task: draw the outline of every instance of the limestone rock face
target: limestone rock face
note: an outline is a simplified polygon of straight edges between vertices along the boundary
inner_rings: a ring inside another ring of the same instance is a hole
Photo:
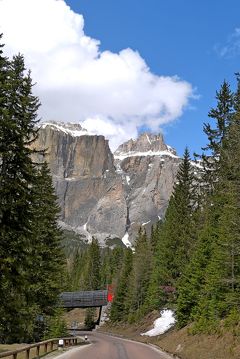
[[[115,151],[115,155],[117,155],[123,153],[129,153],[146,152],[150,151],[155,152],[168,150],[168,147],[164,142],[162,134],[156,135],[151,135],[146,133],[141,135],[140,135],[137,140],[130,139],[130,140],[126,142],[119,146],[117,150]]]
[[[46,123],[40,127],[37,147],[46,149],[47,154],[46,159],[49,164],[52,175],[65,178],[94,177],[102,176],[105,170],[114,171],[113,157],[108,145],[108,141],[105,140],[104,136],[90,136],[85,129],[84,131],[81,126],[77,124],[71,124],[68,128],[66,124]]]
[[[165,144],[162,135],[143,134],[136,140],[130,140],[121,145],[113,155],[109,149],[108,142],[104,137],[90,134],[78,124],[51,123],[42,124],[39,130],[39,136],[33,147],[39,150],[46,149],[46,159],[49,165],[61,209],[61,225],[79,232],[90,238],[93,234],[104,245],[106,239],[128,237],[130,242],[133,242],[140,224],[148,228],[160,218],[164,216],[172,190],[180,160],[173,149]],[[39,153],[37,160],[42,159]]]
[[[146,226],[146,230],[150,230],[152,224],[164,216],[173,187],[179,164],[181,160],[176,154],[175,150],[168,146],[164,143],[162,135],[158,135],[142,134],[136,141],[130,140],[119,147],[114,153],[116,166],[123,179],[126,199],[128,210],[128,231],[131,237],[133,237],[140,225]]]

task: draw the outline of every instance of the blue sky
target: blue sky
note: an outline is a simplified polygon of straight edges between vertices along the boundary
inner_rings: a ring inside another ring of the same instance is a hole
[[[35,92],[39,97],[42,105],[38,113],[44,121],[52,120],[68,122],[79,122],[92,133],[106,135],[113,150],[121,143],[137,136],[139,129],[148,129],[153,132],[163,131],[167,143],[176,148],[180,156],[187,144],[191,152],[199,152],[206,143],[206,139],[202,131],[203,123],[208,121],[208,112],[215,103],[215,94],[225,78],[235,88],[235,78],[234,73],[240,71],[240,0],[204,0],[200,1],[186,0],[49,0],[0,0],[0,30],[4,35],[5,50],[8,57],[19,52],[24,54],[26,66],[32,70],[32,78],[36,81]]]
[[[233,35],[236,28],[240,27],[240,0],[204,0],[200,1],[186,0],[123,0],[119,1],[109,0],[87,0],[75,1],[66,0],[72,9],[83,14],[85,21],[85,30],[86,34],[101,41],[101,49],[117,52],[124,48],[129,47],[138,51],[145,60],[152,71],[157,74],[164,75],[176,75],[192,84],[200,98],[189,102],[192,108],[185,111],[179,120],[163,127],[166,140],[169,144],[176,148],[180,155],[187,144],[191,151],[200,151],[201,146],[205,144],[206,139],[202,132],[203,122],[208,121],[207,114],[211,106],[215,105],[215,93],[219,88],[224,78],[234,87],[235,83],[234,73],[240,70],[240,44],[235,50],[224,56],[220,55],[222,49],[227,46],[231,47],[236,39]]]

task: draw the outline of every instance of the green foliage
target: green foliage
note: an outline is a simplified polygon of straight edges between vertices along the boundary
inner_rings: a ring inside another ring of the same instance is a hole
[[[47,317],[46,320],[47,323],[45,325],[45,336],[44,334],[45,339],[56,338],[68,336],[67,325],[63,317],[64,312],[63,311],[62,309],[57,309],[51,317]]]
[[[125,306],[125,301],[128,294],[129,287],[130,281],[130,275],[132,270],[133,254],[131,249],[127,249],[126,248],[124,257],[123,264],[119,280],[116,288],[114,300],[112,304],[111,309],[110,318],[112,322],[122,321],[120,320],[126,319],[127,314]]]
[[[217,235],[216,230],[216,223],[218,216],[211,206],[209,210],[202,214],[204,218],[204,222],[203,226],[198,233],[197,243],[192,254],[189,264],[186,267],[178,281],[177,286],[178,297],[177,300],[177,311],[178,327],[182,327],[192,320],[193,314],[196,308],[205,278],[205,271],[212,254],[212,246]]]
[[[237,92],[233,95],[225,81],[217,97],[218,102],[216,110],[212,110],[209,115],[216,120],[216,126],[214,130],[207,126],[209,143],[207,147],[215,157],[208,161],[209,167],[205,169],[205,174],[206,187],[212,190],[207,192],[204,203],[204,212],[205,212],[203,228],[199,233],[197,244],[189,265],[179,282],[178,291],[178,307],[177,311],[178,323],[180,327],[194,320],[192,328],[192,333],[203,332],[210,333],[221,332],[222,324],[234,323],[238,315],[240,300],[240,227],[239,219],[240,215],[240,147],[239,143],[240,131],[240,104],[239,78],[237,77],[238,85]]]
[[[23,56],[17,55],[11,61],[3,57],[0,49],[0,188],[0,298],[1,302],[0,313],[0,342],[18,342],[34,340],[35,325],[37,316],[45,313],[49,315],[54,312],[61,286],[63,262],[63,258],[60,246],[61,234],[56,223],[59,209],[57,205],[49,173],[46,164],[40,165],[33,162],[34,148],[33,143],[37,136],[37,112],[40,104],[38,98],[32,95],[33,86],[30,72],[26,73]]]
[[[131,322],[137,319],[143,309],[143,305],[146,299],[150,276],[152,268],[152,255],[150,242],[147,237],[145,230],[140,228],[135,244],[135,252],[133,258],[132,270],[129,279],[128,289],[125,304],[125,313],[128,313],[128,320]]]
[[[195,220],[194,213],[196,206],[196,197],[194,183],[194,179],[188,150],[186,148],[182,163],[180,164],[176,182],[163,223],[159,223],[156,228],[152,231],[151,240],[154,255],[153,262],[153,268],[148,289],[147,299],[145,305],[147,311],[158,309],[165,303],[175,301],[175,296],[164,292],[164,288],[169,287],[175,288],[184,268],[188,264],[194,243],[195,239]]]
[[[63,237],[62,244],[63,248],[66,258],[70,258],[87,249],[88,245],[85,236],[74,232],[75,231],[63,229],[62,232],[62,239]]]
[[[86,268],[86,275],[84,285],[84,289],[87,290],[96,290],[100,288],[100,284],[101,278],[100,274],[101,264],[101,259],[100,248],[97,240],[93,238],[93,239],[89,247],[87,255],[88,255],[87,263]]]
[[[94,308],[87,308],[86,313],[85,322],[84,322],[86,330],[90,330],[94,329],[95,325],[95,320],[94,320],[96,309]]]

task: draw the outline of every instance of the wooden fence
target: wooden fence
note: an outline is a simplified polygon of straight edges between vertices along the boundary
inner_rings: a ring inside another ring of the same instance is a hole
[[[7,351],[0,353],[0,358],[10,357],[13,359],[17,359],[21,357],[21,359],[25,359],[38,358],[41,356],[39,355],[44,355],[51,352],[51,351],[56,350],[59,346],[59,339],[52,339],[44,341],[33,344],[28,345],[19,349],[12,351]],[[72,345],[76,345],[83,342],[82,338],[76,337],[70,337],[66,338],[61,338],[63,341],[63,347],[67,347]],[[25,354],[24,356],[22,355]]]

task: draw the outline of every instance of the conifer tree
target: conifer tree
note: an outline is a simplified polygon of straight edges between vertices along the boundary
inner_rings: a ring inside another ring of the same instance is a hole
[[[125,303],[125,312],[128,313],[128,318],[129,322],[137,320],[138,316],[142,314],[143,309],[143,305],[146,299],[147,293],[147,289],[149,285],[150,274],[152,269],[151,250],[150,242],[147,237],[145,229],[140,228],[137,239],[136,240],[134,257],[133,258],[132,271],[129,280],[128,292]]]
[[[218,171],[220,167],[220,157],[225,137],[226,138],[233,113],[234,107],[234,95],[231,90],[229,84],[225,81],[224,81],[219,91],[217,91],[216,96],[217,103],[216,108],[212,108],[209,112],[208,117],[214,120],[214,124],[212,125],[209,123],[205,123],[203,130],[206,135],[208,139],[208,143],[203,149],[204,153],[200,156],[204,170],[202,177],[202,184],[201,188],[208,194],[213,193],[214,187],[218,180]]]
[[[197,330],[210,331],[215,329],[220,321],[228,316],[237,311],[239,316],[240,275],[240,225],[239,221],[240,211],[239,207],[240,199],[240,147],[239,143],[240,129],[240,114],[237,110],[228,129],[228,134],[224,141],[221,154],[221,166],[219,172],[219,181],[216,187],[214,196],[213,207],[221,209],[219,215],[217,226],[217,236],[213,244],[211,257],[206,268],[205,275],[205,281],[195,317]]]
[[[35,339],[33,334],[36,323],[36,319],[41,313],[52,314],[56,303],[60,288],[59,272],[62,267],[63,258],[59,246],[61,236],[56,223],[58,210],[50,176],[46,166],[39,167],[33,160],[34,148],[32,144],[37,136],[37,112],[40,104],[38,98],[32,94],[33,86],[30,72],[26,73],[23,56],[17,55],[10,61],[4,59],[0,48],[0,85],[1,89],[0,102],[0,252],[0,299],[2,304],[0,308],[0,342],[25,342]]]
[[[100,285],[101,278],[100,276],[101,260],[99,244],[97,240],[98,239],[93,238],[92,242],[90,245],[88,252],[88,260],[87,265],[86,276],[84,285],[84,289],[87,290],[98,290]]]
[[[112,250],[108,247],[102,251],[101,272],[101,288],[107,288],[108,285],[112,283],[112,278],[111,259],[111,252]]]
[[[67,287],[69,291],[74,291],[83,290],[87,271],[87,267],[88,255],[86,248],[75,253],[74,252],[74,256],[69,259],[68,271],[67,276],[67,283],[68,283]]]
[[[39,314],[45,314],[49,315],[54,314],[60,292],[62,291],[65,280],[64,275],[64,257],[61,244],[62,238],[62,232],[57,223],[59,212],[59,208],[52,183],[52,179],[46,161],[40,167],[36,179],[34,206],[34,229],[32,241],[31,256],[32,262],[28,280],[29,284],[29,294],[32,298],[33,302],[38,304],[40,312]]]
[[[211,257],[213,244],[218,234],[217,232],[218,214],[211,205],[202,215],[204,218],[202,226],[198,228],[197,235],[197,242],[189,262],[178,281],[177,286],[177,324],[179,328],[184,326],[193,320],[205,280],[205,271]]]
[[[194,177],[190,161],[188,149],[186,149],[184,155],[183,160],[179,167],[179,170],[177,174],[176,183],[174,186],[173,193],[170,199],[164,222],[161,227],[161,230],[157,247],[155,263],[154,269],[152,274],[155,279],[155,285],[160,286],[176,286],[176,283],[182,272],[189,260],[194,241],[193,224],[193,214],[195,206]]]
[[[203,212],[208,215],[203,215],[204,221],[203,228],[200,232],[196,247],[190,263],[181,280],[178,287],[178,306],[177,313],[179,327],[195,320],[194,331],[212,332],[216,330],[221,320],[233,313],[238,312],[239,302],[240,246],[239,235],[240,231],[239,224],[239,211],[240,149],[239,144],[240,126],[239,105],[240,101],[239,80],[237,76],[238,84],[237,92],[233,95],[225,81],[217,97],[218,99],[217,109],[211,112],[212,117],[216,119],[216,130],[209,131],[209,148],[214,157],[206,171],[204,178],[211,189],[205,202]]]
[[[126,311],[125,304],[127,296],[128,290],[131,285],[130,281],[130,277],[132,269],[133,255],[132,250],[128,248],[125,251],[124,259],[120,277],[116,288],[114,299],[113,304],[112,302],[110,317],[111,321],[116,322],[126,319]]]
[[[33,232],[32,224],[34,215],[32,205],[34,198],[34,187],[36,179],[36,170],[31,157],[33,151],[29,146],[32,139],[36,137],[36,130],[34,126],[37,122],[37,112],[39,105],[38,99],[32,95],[32,81],[29,73],[25,75],[24,59],[20,54],[12,59],[7,69],[7,100],[1,111],[0,144],[0,156],[1,160],[0,173],[0,250],[4,276],[2,278],[3,289],[0,295],[9,300],[6,302],[5,314],[0,318],[2,334],[5,341],[20,340],[26,338],[32,330],[31,325],[38,309],[35,303],[31,308],[27,302],[26,293],[28,285],[27,274],[31,260],[30,250],[32,245],[31,240]]]

